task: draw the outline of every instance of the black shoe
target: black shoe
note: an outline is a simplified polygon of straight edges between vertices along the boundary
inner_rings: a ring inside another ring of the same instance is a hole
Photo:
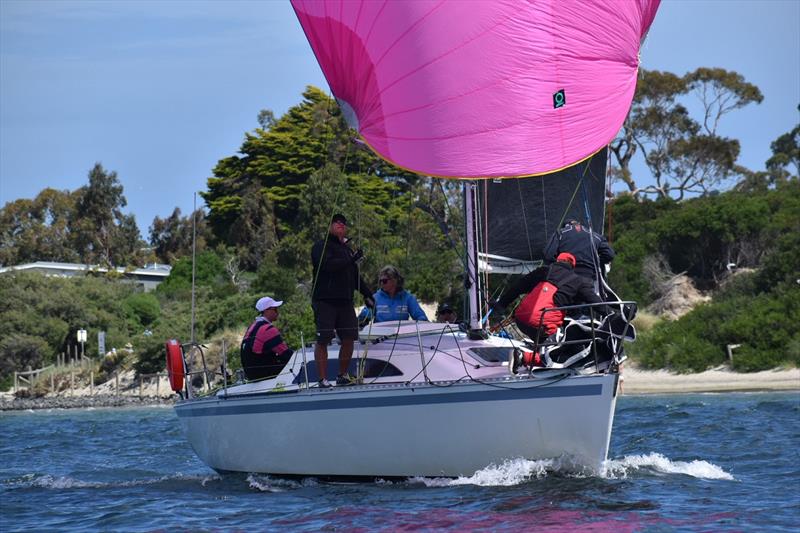
[[[345,374],[337,376],[336,383],[337,386],[347,386],[353,384],[355,380],[354,379],[353,377],[348,374],[350,373],[345,373]]]
[[[333,386],[326,380],[328,379],[318,380],[318,388],[323,389],[331,388]]]

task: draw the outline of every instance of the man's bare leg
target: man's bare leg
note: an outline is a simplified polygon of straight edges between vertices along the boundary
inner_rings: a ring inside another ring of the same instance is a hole
[[[328,352],[326,344],[316,343],[314,353],[314,358],[316,363],[318,375],[318,379],[321,380],[327,379],[327,368]]]
[[[339,355],[339,375],[343,375],[347,373],[354,349],[354,339],[349,339],[347,340],[342,340],[341,343]]]

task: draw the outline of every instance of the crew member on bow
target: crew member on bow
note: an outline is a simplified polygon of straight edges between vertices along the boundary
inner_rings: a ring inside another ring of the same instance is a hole
[[[575,273],[597,282],[600,276],[605,276],[606,267],[615,258],[615,252],[603,236],[587,228],[576,220],[570,219],[561,229],[555,233],[544,250],[543,254],[545,261],[554,261],[559,253],[566,252],[572,254],[575,259]]]
[[[554,333],[563,322],[565,315],[564,311],[554,310],[542,313],[544,309],[581,304],[599,303],[603,301],[594,292],[590,279],[576,274],[573,270],[577,259],[571,254],[565,252],[558,254],[556,262],[548,266],[543,266],[529,273],[523,277],[496,302],[491,306],[495,312],[503,313],[506,307],[520,295],[527,293],[514,312],[514,318],[517,325],[522,332],[533,340],[542,340]],[[598,313],[606,313],[607,309],[603,305]]]
[[[248,328],[241,343],[240,355],[243,369],[248,380],[253,380],[273,377],[279,374],[288,362],[293,353],[282,339],[280,332],[272,323],[277,319],[282,301],[277,301],[270,297],[262,297],[257,302],[255,308],[261,313]]]

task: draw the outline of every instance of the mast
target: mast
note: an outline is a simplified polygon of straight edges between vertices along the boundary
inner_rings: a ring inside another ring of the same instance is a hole
[[[192,275],[191,298],[191,342],[193,345],[196,341],[195,336],[195,325],[196,321],[195,306],[196,301],[195,300],[196,253],[196,193],[195,191],[193,198],[192,229]]]
[[[478,269],[477,230],[476,197],[477,185],[473,182],[469,182],[465,184],[464,194],[466,227],[467,271],[467,279],[465,284],[468,296],[469,314],[469,331],[482,330],[480,311],[481,307],[480,302],[480,279]]]

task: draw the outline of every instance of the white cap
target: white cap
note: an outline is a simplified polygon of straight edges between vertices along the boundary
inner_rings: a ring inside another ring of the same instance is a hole
[[[282,305],[284,301],[277,301],[270,297],[261,297],[257,302],[255,306],[257,311],[262,312],[269,308],[278,307]]]

